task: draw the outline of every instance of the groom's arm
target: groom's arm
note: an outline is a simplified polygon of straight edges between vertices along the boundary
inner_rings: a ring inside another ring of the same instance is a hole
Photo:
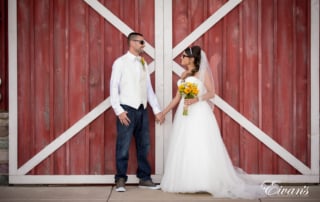
[[[121,107],[120,102],[120,97],[119,93],[121,74],[119,61],[115,61],[112,67],[112,72],[110,82],[110,101],[113,109],[116,115],[118,116],[124,112],[124,109]]]
[[[161,110],[158,100],[155,94],[152,86],[150,76],[148,71],[147,74],[147,92],[148,102],[151,106],[154,114],[156,118],[156,121],[161,124],[164,122],[165,118],[162,113]]]
[[[147,73],[147,94],[148,102],[152,108],[154,114],[156,115],[160,113],[161,111],[161,109],[157,98],[155,94],[152,86],[150,76],[148,71]]]

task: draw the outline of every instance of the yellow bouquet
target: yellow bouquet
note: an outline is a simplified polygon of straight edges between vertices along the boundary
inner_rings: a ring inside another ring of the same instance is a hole
[[[194,98],[198,95],[199,91],[197,85],[197,84],[189,82],[182,82],[178,87],[179,92],[181,96],[185,99],[189,99]],[[184,106],[183,111],[183,115],[188,115],[188,106]]]

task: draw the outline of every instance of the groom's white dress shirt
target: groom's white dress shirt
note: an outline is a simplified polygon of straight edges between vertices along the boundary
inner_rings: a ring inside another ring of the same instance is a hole
[[[147,106],[147,100],[152,108],[154,114],[161,112],[160,107],[155,94],[152,87],[148,69],[146,64],[142,65],[140,56],[136,56],[129,52],[115,60],[112,67],[112,73],[110,83],[110,90],[111,104],[114,111],[116,115],[120,114],[125,111],[121,106],[121,104],[126,105],[138,109],[141,104],[146,108]]]

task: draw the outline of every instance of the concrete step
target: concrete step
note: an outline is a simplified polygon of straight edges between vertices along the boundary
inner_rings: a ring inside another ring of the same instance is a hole
[[[291,202],[295,201],[308,202],[318,202],[320,198],[320,186],[310,186],[308,196],[302,197],[293,196],[279,197],[271,197],[251,200],[222,198],[214,198],[212,195],[204,193],[194,194],[185,194],[167,193],[160,190],[151,190],[141,189],[136,186],[127,186],[127,191],[122,193],[116,192],[114,186],[34,186],[30,185],[28,186],[0,186],[0,202],[5,201],[18,202],[24,201],[41,202],[63,202],[61,201],[76,202],[92,201],[96,202],[100,201],[109,202],[176,202],[241,202],[249,201],[254,202],[266,202],[270,201],[275,202]]]
[[[8,136],[4,136],[6,137],[0,137],[0,150],[3,149],[8,150],[8,140],[9,142]]]
[[[8,120],[8,113],[6,112],[1,112],[0,115],[0,137],[7,137],[9,133],[8,130],[9,121]]]

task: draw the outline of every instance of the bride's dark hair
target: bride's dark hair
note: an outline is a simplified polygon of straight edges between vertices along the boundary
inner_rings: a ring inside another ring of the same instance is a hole
[[[191,75],[187,75],[189,76],[193,76],[199,71],[201,59],[201,50],[200,46],[191,46],[193,47],[189,47],[184,50],[184,51],[188,57],[193,57],[194,59],[195,68],[192,70]]]

